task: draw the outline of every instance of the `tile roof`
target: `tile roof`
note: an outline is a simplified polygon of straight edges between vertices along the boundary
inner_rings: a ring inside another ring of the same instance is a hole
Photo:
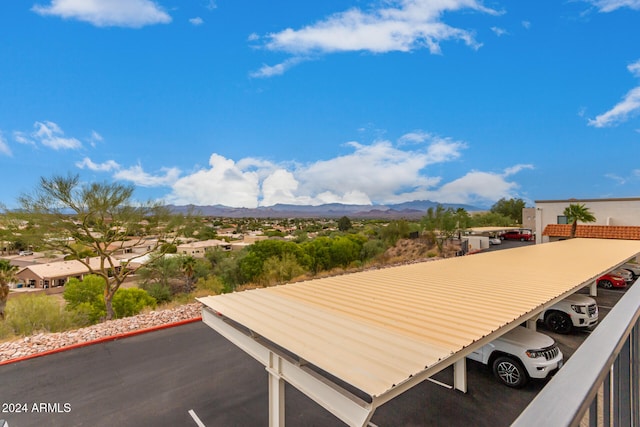
[[[640,240],[640,226],[617,226],[595,225],[577,225],[576,233],[575,237],[588,238],[618,239],[631,240]],[[571,224],[548,224],[545,228],[542,234],[545,236],[556,237],[570,237]]]

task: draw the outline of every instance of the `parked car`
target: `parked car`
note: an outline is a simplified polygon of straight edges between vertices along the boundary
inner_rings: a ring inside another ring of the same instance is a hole
[[[19,252],[19,256],[24,256],[33,255],[33,251],[29,250],[24,250]]]
[[[538,320],[543,322],[548,329],[556,333],[565,334],[571,332],[573,328],[587,328],[595,326],[598,322],[598,307],[595,299],[583,294],[573,294],[560,301],[541,313]]]
[[[504,240],[512,240],[529,241],[534,239],[534,235],[532,234],[530,230],[513,230],[500,234],[499,237]]]
[[[563,355],[553,338],[538,332],[519,326],[469,354],[467,358],[480,362],[490,367],[496,378],[506,386],[517,388],[523,387],[531,378],[544,379],[556,371],[563,365]]]
[[[621,268],[626,269],[632,272],[634,279],[638,278],[640,275],[640,264],[633,262],[628,262],[624,264],[619,268]]]
[[[627,284],[631,283],[635,280],[634,279],[633,273],[629,270],[621,268],[618,268],[613,270],[609,273],[619,276],[623,278]]]
[[[498,238],[500,237],[492,236],[494,237],[489,237],[489,244],[492,245],[498,245],[502,244],[502,239]]]
[[[627,282],[622,277],[609,273],[601,276],[596,280],[597,286],[607,289],[616,288],[623,288],[627,286]]]

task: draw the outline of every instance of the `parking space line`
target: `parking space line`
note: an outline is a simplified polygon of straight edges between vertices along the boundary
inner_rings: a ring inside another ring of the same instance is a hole
[[[206,427],[205,425],[199,418],[192,409],[188,411],[189,414],[193,419],[197,425],[199,427]]]

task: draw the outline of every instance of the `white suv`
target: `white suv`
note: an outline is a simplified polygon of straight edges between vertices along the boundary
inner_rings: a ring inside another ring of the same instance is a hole
[[[559,369],[563,363],[563,355],[554,340],[548,336],[523,327],[518,326],[490,343],[485,345],[467,356],[470,360],[474,360],[489,366],[498,380],[510,387],[518,388],[522,387],[532,378],[545,378]]]
[[[574,328],[589,328],[595,326],[598,322],[598,307],[595,299],[583,294],[572,294],[555,304],[551,307],[540,314],[538,320],[543,321],[547,328],[555,333],[566,334],[570,332]]]

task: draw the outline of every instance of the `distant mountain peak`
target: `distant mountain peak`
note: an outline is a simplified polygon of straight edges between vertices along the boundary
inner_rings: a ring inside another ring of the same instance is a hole
[[[251,208],[237,208],[220,205],[208,206],[187,205],[183,206],[168,205],[173,212],[184,213],[192,211],[200,215],[239,218],[247,217],[260,218],[290,218],[294,217],[319,218],[338,218],[344,216],[350,216],[356,218],[383,219],[418,219],[425,215],[427,210],[441,205],[445,208],[463,208],[468,211],[477,211],[482,209],[471,205],[459,204],[440,203],[427,200],[417,200],[397,204],[379,205],[357,205],[334,203],[313,206],[308,205],[277,204],[270,206]]]

